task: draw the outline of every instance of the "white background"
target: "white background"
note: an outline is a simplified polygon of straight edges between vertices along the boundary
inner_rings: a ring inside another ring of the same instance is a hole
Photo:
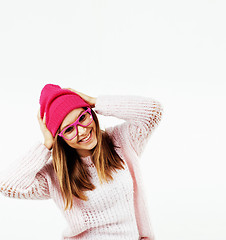
[[[115,94],[148,96],[160,101],[164,107],[164,115],[160,124],[153,134],[140,160],[148,200],[150,217],[157,240],[226,240],[226,212],[225,140],[226,132],[225,94],[226,86],[226,5],[223,0],[157,1],[114,0],[58,1],[14,1],[0,1],[0,107],[1,111],[0,164],[2,170],[25,153],[37,141],[43,141],[36,116],[39,106],[38,102],[41,89],[47,83],[58,84],[63,87],[70,87],[91,96],[97,96],[103,94]],[[40,201],[10,199],[0,195],[0,238],[5,240],[20,239],[34,240],[61,239],[61,234],[67,224],[52,200]],[[103,127],[117,123],[117,119],[100,118]]]

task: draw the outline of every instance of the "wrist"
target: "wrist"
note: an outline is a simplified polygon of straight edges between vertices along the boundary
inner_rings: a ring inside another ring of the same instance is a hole
[[[44,143],[45,147],[49,150],[53,149],[52,148],[52,144],[45,142]]]

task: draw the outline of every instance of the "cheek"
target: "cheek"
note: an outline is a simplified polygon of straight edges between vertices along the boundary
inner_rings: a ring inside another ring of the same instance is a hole
[[[73,140],[69,141],[64,141],[71,147],[73,147],[77,144],[78,140],[77,142],[77,138],[76,136]]]
[[[93,120],[92,126],[95,131],[96,131],[96,125],[94,121]]]

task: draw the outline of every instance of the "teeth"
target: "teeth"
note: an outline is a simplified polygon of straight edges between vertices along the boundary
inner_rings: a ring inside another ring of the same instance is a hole
[[[80,141],[85,141],[89,139],[90,135],[89,133],[88,137],[87,137]]]

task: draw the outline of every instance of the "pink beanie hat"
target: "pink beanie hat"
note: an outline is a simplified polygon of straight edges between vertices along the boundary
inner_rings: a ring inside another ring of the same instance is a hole
[[[55,137],[55,135],[62,122],[68,113],[72,111],[74,109],[84,107],[90,107],[90,105],[83,100],[78,94],[67,89],[62,89],[60,86],[52,84],[46,84],[42,89],[39,101],[40,105],[40,114],[42,119],[44,117],[44,113],[46,113],[46,125],[50,132],[52,133],[53,137]]]

